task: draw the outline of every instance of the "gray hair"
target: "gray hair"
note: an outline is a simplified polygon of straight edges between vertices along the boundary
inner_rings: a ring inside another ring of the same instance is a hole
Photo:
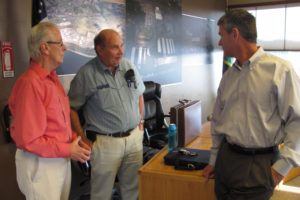
[[[233,10],[230,10],[225,13],[218,21],[218,26],[223,25],[227,33],[231,33],[231,32],[234,27],[237,28],[243,37],[243,38],[249,42],[251,42],[256,43],[257,39],[257,35],[256,22],[255,17],[247,11],[243,9],[237,9]]]
[[[41,43],[46,42],[52,38],[52,30],[54,29],[58,29],[58,27],[54,24],[50,22],[46,21],[48,22],[41,22],[33,27],[31,30],[31,33],[28,39],[28,45],[29,53],[31,58],[38,58],[41,56],[40,45]]]

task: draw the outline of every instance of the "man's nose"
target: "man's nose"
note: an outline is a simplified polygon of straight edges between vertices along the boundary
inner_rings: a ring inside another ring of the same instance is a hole
[[[119,48],[119,53],[123,55],[124,53],[124,48],[122,47]]]

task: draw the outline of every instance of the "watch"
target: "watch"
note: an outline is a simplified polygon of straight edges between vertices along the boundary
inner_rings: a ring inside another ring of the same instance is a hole
[[[140,124],[144,124],[144,119],[141,119],[140,122]]]

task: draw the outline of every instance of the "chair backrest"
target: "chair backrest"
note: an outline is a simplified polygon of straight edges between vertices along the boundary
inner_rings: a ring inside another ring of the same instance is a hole
[[[2,113],[3,114],[4,128],[4,137],[6,142],[8,143],[12,141],[10,134],[10,129],[11,117],[11,113],[9,109],[9,106],[7,105],[5,105]]]
[[[144,118],[145,122],[145,128],[146,128],[150,131],[159,129],[163,127],[164,123],[164,113],[162,108],[161,97],[161,85],[152,81],[145,81],[144,83],[146,88],[144,94],[143,93],[144,100],[145,114]]]

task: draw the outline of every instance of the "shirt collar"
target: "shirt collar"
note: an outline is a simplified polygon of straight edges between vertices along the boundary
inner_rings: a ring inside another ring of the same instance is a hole
[[[96,66],[100,66],[99,67],[101,71],[105,71],[110,73],[110,71],[108,69],[100,59],[101,58],[97,57],[96,62],[97,62]],[[116,72],[117,71],[121,70],[120,69],[119,65],[118,64]]]
[[[233,67],[234,67],[240,71],[241,71],[242,67],[238,64],[237,60],[233,63]]]
[[[31,69],[36,72],[38,76],[42,79],[46,79],[44,78],[49,77],[53,78],[56,77],[56,72],[54,69],[53,71],[49,73],[48,70],[47,70],[44,68],[39,64],[32,60],[31,59],[30,65],[30,69]]]
[[[263,48],[261,47],[259,47],[255,53],[249,58],[250,63],[252,63],[258,59],[265,53]]]
[[[237,68],[239,70],[240,70],[245,66],[250,66],[250,64],[259,59],[261,56],[262,55],[265,53],[262,47],[259,47],[255,53],[246,61],[242,64],[242,66],[239,65],[237,61],[237,59],[234,63],[233,66]],[[252,65],[251,68],[253,67]]]

